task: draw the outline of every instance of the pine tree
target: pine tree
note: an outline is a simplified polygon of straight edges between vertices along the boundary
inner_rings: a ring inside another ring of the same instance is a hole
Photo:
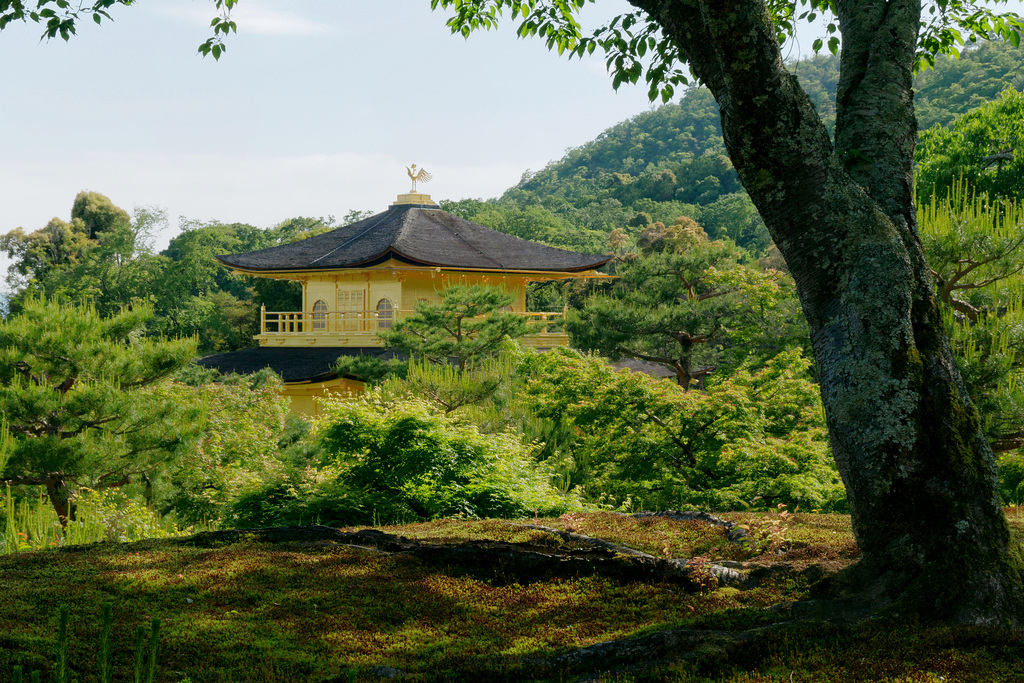
[[[506,337],[517,338],[529,332],[532,326],[520,315],[507,310],[513,302],[513,296],[499,287],[480,285],[456,285],[441,291],[439,303],[421,301],[416,304],[414,313],[395,323],[393,329],[380,334],[388,347],[401,349],[413,356],[424,357],[436,363],[446,363],[453,358],[460,372],[476,361],[495,355]]]
[[[81,486],[98,489],[122,486],[155,473],[196,436],[199,407],[179,405],[160,394],[160,382],[194,358],[196,343],[190,339],[168,340],[141,337],[141,329],[153,314],[151,308],[141,304],[104,319],[95,308],[27,298],[22,311],[0,323],[0,417],[8,434],[9,447],[2,477],[12,485],[44,486],[62,524],[74,519],[74,491]]]

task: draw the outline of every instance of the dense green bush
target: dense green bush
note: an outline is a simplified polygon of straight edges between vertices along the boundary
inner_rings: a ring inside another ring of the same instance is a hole
[[[436,412],[428,403],[416,398],[384,398],[377,392],[358,399],[330,403],[326,415],[320,422],[319,433],[332,465],[341,469],[341,480],[360,492],[366,511],[379,519],[433,518],[456,515],[476,517],[514,517],[537,511],[555,515],[577,505],[573,499],[561,495],[549,483],[549,473],[540,468],[514,433],[484,435],[457,417]]]
[[[266,482],[281,480],[287,468],[279,444],[287,413],[287,399],[280,397],[281,379],[267,369],[252,375],[219,375],[198,369],[190,369],[176,377],[179,381],[162,388],[165,401],[194,405],[202,410],[197,425],[203,436],[194,447],[178,458],[166,477],[153,482],[152,500],[164,511],[174,511],[178,519],[186,523],[219,523],[236,500],[263,489]]]
[[[226,522],[233,526],[262,526],[274,524],[315,523],[346,525],[422,520],[452,516],[513,518],[536,514],[556,515],[582,507],[576,497],[564,495],[550,484],[551,473],[538,464],[516,433],[485,434],[457,415],[446,414],[422,399],[375,390],[359,398],[330,400],[314,431],[320,447],[316,457],[282,477],[239,498],[231,507]]]
[[[1020,506],[1024,501],[1024,455],[1018,450],[1011,453],[1005,454],[999,459],[999,485],[1000,495],[1004,504]]]
[[[756,372],[743,371],[709,382],[706,391],[686,391],[671,382],[628,371],[617,372],[602,359],[562,348],[535,358],[534,374],[528,390],[536,401],[536,414],[572,426],[575,438],[564,446],[563,455],[571,457],[565,477],[580,486],[588,501],[615,506],[657,509],[696,507],[719,510],[775,506],[780,503],[806,510],[845,510],[845,495],[832,459],[818,389],[806,376],[808,361],[796,350],[781,353]]]

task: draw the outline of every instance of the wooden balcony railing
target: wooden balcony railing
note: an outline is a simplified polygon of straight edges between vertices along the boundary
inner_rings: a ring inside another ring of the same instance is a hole
[[[414,311],[403,309],[395,309],[383,312],[372,310],[305,312],[271,312],[262,307],[261,312],[260,334],[255,337],[263,344],[314,344],[329,346],[381,346],[382,342],[376,333],[389,329],[396,322]],[[528,312],[519,314],[533,324],[533,331],[520,339],[524,345],[535,347],[546,347],[566,345],[569,341],[564,331],[564,311],[558,312]]]

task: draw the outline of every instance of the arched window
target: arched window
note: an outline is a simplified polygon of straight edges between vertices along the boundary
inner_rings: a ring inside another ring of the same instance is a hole
[[[393,304],[389,298],[381,298],[376,305],[377,323],[378,330],[382,330],[391,329],[394,318],[394,309]]]
[[[327,312],[328,308],[326,302],[322,300],[315,301],[313,308],[313,329],[315,332],[327,330]]]

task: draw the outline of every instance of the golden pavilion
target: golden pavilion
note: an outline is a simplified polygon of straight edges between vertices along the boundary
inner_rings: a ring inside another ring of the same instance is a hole
[[[495,231],[445,212],[414,187],[413,193],[403,194],[384,212],[329,232],[281,246],[215,258],[235,272],[260,277],[292,280],[302,283],[302,310],[285,312],[261,310],[257,347],[201,358],[199,364],[226,372],[252,372],[268,366],[282,376],[294,413],[310,415],[318,411],[314,397],[337,391],[359,391],[363,385],[353,378],[340,376],[332,369],[341,355],[373,355],[387,359],[395,352],[385,350],[378,334],[412,311],[418,301],[438,301],[438,293],[453,284],[485,284],[501,286],[514,296],[513,311],[540,323],[538,331],[519,340],[525,345],[542,350],[569,343],[561,327],[564,312],[533,312],[526,309],[526,284],[535,281],[595,276],[595,269],[608,262],[612,256],[587,254],[550,247]]]

